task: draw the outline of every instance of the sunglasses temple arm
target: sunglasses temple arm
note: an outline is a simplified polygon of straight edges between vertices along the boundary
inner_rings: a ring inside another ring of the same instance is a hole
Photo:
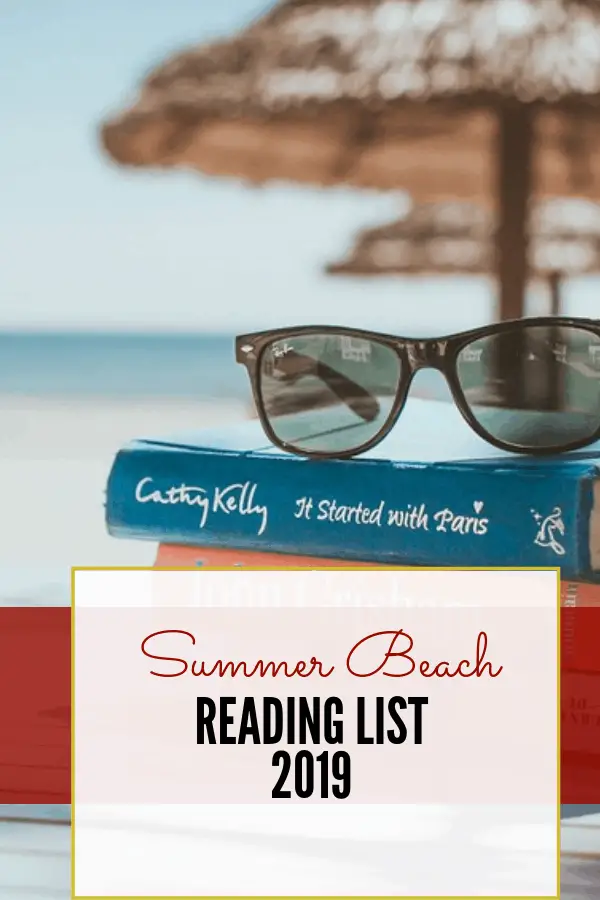
[[[325,383],[333,393],[357,415],[366,422],[370,422],[377,418],[380,412],[380,403],[373,394],[351,379],[322,362],[313,359],[302,354],[294,354],[294,361],[302,363],[303,369],[302,374],[314,375]]]
[[[288,383],[292,384],[299,378],[305,376],[314,376],[323,382],[335,396],[356,414],[366,422],[370,422],[376,419],[380,412],[380,405],[378,399],[369,391],[351,379],[326,364],[307,355],[289,349],[285,356],[277,360],[277,367],[280,374]]]
[[[366,422],[370,422],[376,419],[380,412],[380,404],[376,397],[370,392],[352,380],[323,363],[318,362],[315,367],[317,376],[326,383],[330,390],[356,414]]]

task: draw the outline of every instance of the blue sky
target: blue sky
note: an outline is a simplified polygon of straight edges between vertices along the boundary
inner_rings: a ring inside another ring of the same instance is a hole
[[[0,145],[0,328],[79,328],[231,330],[314,321],[407,327],[423,315],[421,300],[430,298],[441,319],[452,321],[460,308],[465,324],[484,319],[490,312],[481,283],[461,282],[449,296],[445,283],[421,286],[392,280],[356,283],[323,278],[319,271],[324,262],[344,251],[356,229],[388,219],[402,199],[339,190],[319,192],[294,187],[251,190],[231,181],[214,180],[183,173],[133,173],[116,168],[100,155],[95,132],[102,115],[128,101],[146,70],[178,47],[233,32],[264,7],[255,0],[106,0],[96,3],[73,0],[0,0],[0,80],[9,87],[0,100],[2,138]]]

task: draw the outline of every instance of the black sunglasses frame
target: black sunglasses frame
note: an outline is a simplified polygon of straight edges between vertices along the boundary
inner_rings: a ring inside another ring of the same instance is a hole
[[[588,438],[549,448],[531,448],[501,441],[483,429],[472,412],[461,387],[457,372],[457,360],[461,350],[478,339],[508,332],[523,331],[540,326],[571,327],[590,332],[600,339],[600,321],[592,319],[571,317],[532,317],[505,321],[491,325],[429,339],[406,337],[372,331],[334,326],[296,326],[245,334],[235,337],[236,361],[247,368],[258,417],[269,440],[283,450],[300,456],[318,459],[346,459],[358,456],[382,442],[395,425],[405,405],[414,376],[419,370],[428,368],[440,371],[446,380],[456,405],[463,418],[476,434],[488,443],[505,451],[533,456],[554,456],[590,445],[600,438],[600,410],[598,429]],[[336,335],[376,342],[393,350],[400,361],[400,377],[394,402],[384,425],[371,439],[352,449],[340,452],[322,452],[302,450],[279,439],[272,428],[264,407],[261,389],[261,363],[263,354],[273,343],[299,336]]]

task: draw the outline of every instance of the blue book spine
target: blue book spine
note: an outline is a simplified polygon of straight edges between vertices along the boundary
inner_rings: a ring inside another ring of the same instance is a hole
[[[106,513],[108,531],[115,536],[181,544],[228,547],[392,564],[450,566],[560,566],[564,577],[591,581],[594,575],[590,563],[589,526],[597,467],[589,462],[521,467],[484,464],[412,464],[364,460],[332,463],[248,453],[190,451],[140,443],[121,450],[116,459],[107,486]]]

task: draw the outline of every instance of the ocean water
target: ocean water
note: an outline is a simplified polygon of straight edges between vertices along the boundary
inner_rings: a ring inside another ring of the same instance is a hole
[[[58,333],[0,333],[0,394],[61,398],[115,399],[154,398],[189,398],[215,400],[242,399],[248,396],[247,377],[242,368],[235,363],[233,335]]]

